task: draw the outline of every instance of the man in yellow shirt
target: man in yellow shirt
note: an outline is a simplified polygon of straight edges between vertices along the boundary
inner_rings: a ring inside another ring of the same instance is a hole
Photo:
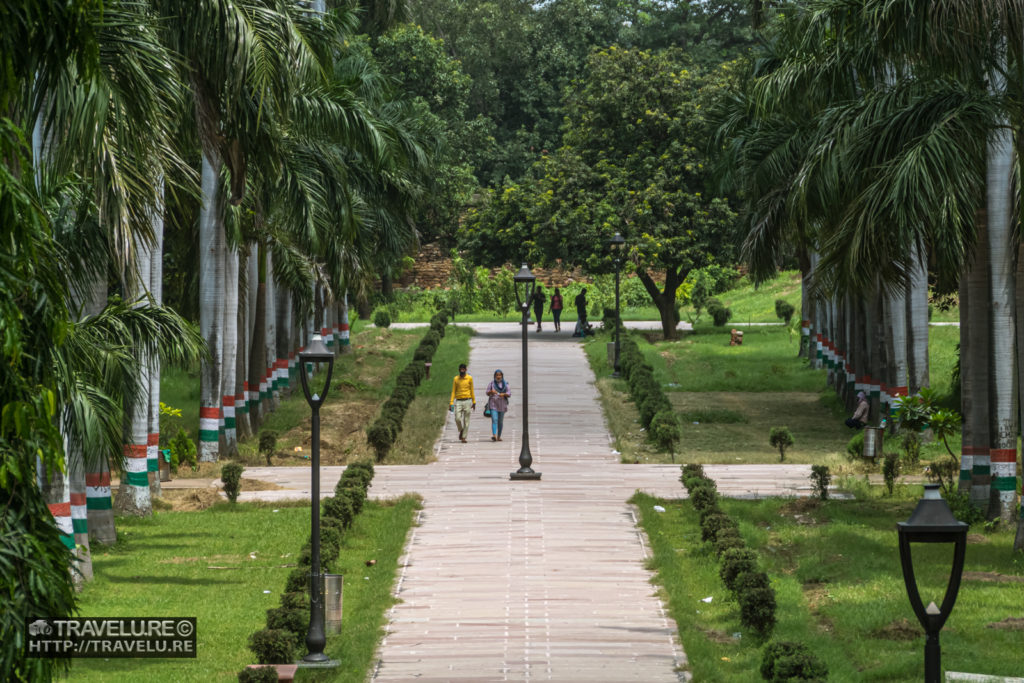
[[[466,444],[471,410],[475,411],[475,396],[472,376],[467,373],[467,364],[460,364],[458,376],[454,376],[450,401],[450,409],[454,412],[456,425],[459,430],[459,440]]]

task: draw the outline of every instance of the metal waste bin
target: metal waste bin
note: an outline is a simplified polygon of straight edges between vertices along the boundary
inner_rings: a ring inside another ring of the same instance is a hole
[[[875,427],[864,427],[863,453],[863,457],[875,459],[882,451],[882,441],[883,429]]]
[[[340,633],[342,625],[342,611],[343,575],[337,574],[323,574],[324,623],[325,633]]]

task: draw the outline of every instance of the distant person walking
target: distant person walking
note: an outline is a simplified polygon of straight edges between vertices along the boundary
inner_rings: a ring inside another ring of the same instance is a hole
[[[459,440],[466,444],[471,411],[476,409],[474,388],[472,376],[467,373],[467,364],[460,364],[458,374],[453,379],[452,391],[450,401],[450,411],[454,412],[456,425],[459,431]]]
[[[579,294],[575,297],[574,302],[577,312],[578,319],[574,333],[574,336],[585,337],[587,326],[587,311],[586,288],[583,288]]]
[[[563,307],[563,299],[560,293],[560,288],[556,287],[550,301],[550,310],[553,317],[553,321],[556,333],[560,331],[560,318]]]
[[[543,286],[539,282],[532,298],[534,315],[536,319],[537,327],[537,332],[541,332],[541,320],[544,309],[544,305],[546,301],[546,296],[543,290]]]
[[[491,441],[501,441],[504,415],[508,409],[508,400],[510,396],[510,387],[502,372],[499,368],[493,375],[493,379],[487,386],[486,393],[489,397],[487,407],[490,414],[492,429]]]
[[[845,421],[846,426],[855,429],[860,429],[864,427],[868,418],[870,407],[865,392],[861,391],[857,393],[858,404],[852,416]]]

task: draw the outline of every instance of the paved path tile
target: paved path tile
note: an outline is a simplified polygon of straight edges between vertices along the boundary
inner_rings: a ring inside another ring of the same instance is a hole
[[[509,481],[509,473],[517,469],[521,442],[522,399],[521,338],[518,324],[477,324],[468,361],[479,397],[467,444],[458,441],[451,414],[437,446],[438,462],[426,466],[378,467],[370,494],[378,499],[419,492],[425,504],[407,546],[395,595],[402,601],[392,609],[374,677],[381,681],[472,681],[525,680],[585,681],[677,681],[684,677],[685,655],[644,564],[647,544],[626,501],[638,489],[663,497],[683,497],[678,465],[623,465],[611,447],[592,376],[579,342],[567,333],[530,332],[530,446],[541,481]],[[809,466],[706,466],[724,495],[740,497],[787,494],[808,490]],[[309,468],[247,468],[246,477],[273,481],[285,489],[242,493],[241,499],[274,500],[309,496]],[[490,422],[482,417],[485,386],[498,367],[512,384],[513,395],[502,442],[490,442]],[[344,468],[324,467],[321,491],[329,495]],[[433,368],[454,375],[456,369]]]

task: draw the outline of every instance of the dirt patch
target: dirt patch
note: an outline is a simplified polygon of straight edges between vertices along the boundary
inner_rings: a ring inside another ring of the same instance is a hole
[[[994,572],[986,572],[968,571],[963,574],[963,580],[985,582],[1008,583],[1024,583],[1024,577],[1018,576],[1005,575]]]
[[[827,521],[819,517],[817,513],[821,507],[821,501],[817,498],[796,498],[783,505],[779,510],[780,515],[786,517],[790,517],[799,524],[811,526],[821,525],[827,523]]]
[[[173,511],[193,511],[204,510],[225,499],[217,489],[210,487],[199,489],[175,489],[164,491],[161,497],[165,502],[169,503]]]
[[[1024,631],[1024,618],[1007,617],[1007,618],[999,622],[990,623],[985,627],[993,629],[1002,630]]]
[[[671,368],[675,363],[677,359],[676,355],[669,351],[661,351],[659,354],[665,362],[667,368]]]
[[[240,487],[241,491],[274,490],[280,490],[286,488],[271,482],[270,482],[242,477],[240,481]]]
[[[816,620],[818,630],[823,633],[833,633],[835,629],[834,622],[830,619],[819,612],[820,607],[831,600],[829,592],[828,584],[819,582],[811,582],[803,585],[802,589],[810,611]]]
[[[966,538],[968,544],[985,544],[989,543],[989,539],[985,536],[981,534],[971,534],[969,533]]]
[[[920,637],[924,631],[918,626],[913,624],[906,618],[901,618],[875,631],[872,635],[876,638],[897,641],[911,641]]]
[[[371,400],[351,400],[333,403],[326,403],[321,410],[321,427],[320,456],[322,465],[341,465],[369,454],[364,428],[372,421],[378,411],[379,402]],[[310,456],[311,438],[311,421],[307,418],[298,426],[282,435],[280,440],[301,444],[302,451],[290,451],[275,459],[275,465],[292,465],[301,464],[295,460],[300,459],[306,463],[310,462],[301,456]]]

